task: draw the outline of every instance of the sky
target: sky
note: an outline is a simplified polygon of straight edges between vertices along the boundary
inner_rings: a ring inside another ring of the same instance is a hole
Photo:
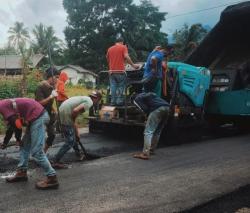
[[[3,47],[7,42],[8,35],[7,31],[16,21],[23,22],[30,31],[36,24],[42,23],[48,26],[52,25],[56,32],[56,34],[59,38],[64,39],[63,31],[67,24],[66,20],[67,18],[67,14],[62,5],[62,0],[0,0],[0,47]],[[185,23],[189,25],[197,23],[202,23],[203,25],[213,27],[219,20],[221,11],[228,5],[244,1],[238,0],[173,0],[151,0],[154,6],[158,6],[160,11],[167,12],[166,20],[162,24],[162,31],[167,33],[171,36],[175,30],[180,29]],[[137,5],[140,0],[134,0]],[[208,9],[201,12],[195,12],[198,10],[203,10]],[[190,15],[182,15],[188,13]],[[208,8],[219,7],[212,9]]]

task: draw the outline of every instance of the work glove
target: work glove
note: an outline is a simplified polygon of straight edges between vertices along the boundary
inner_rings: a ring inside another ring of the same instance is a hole
[[[58,95],[57,91],[56,90],[52,90],[50,97],[53,98],[57,97]]]
[[[1,149],[6,149],[7,147],[7,145],[3,143],[1,143],[0,146]]]

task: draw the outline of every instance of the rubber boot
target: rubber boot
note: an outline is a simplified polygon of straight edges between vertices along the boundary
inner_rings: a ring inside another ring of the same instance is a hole
[[[27,172],[26,170],[17,170],[16,174],[15,175],[11,177],[7,177],[6,180],[6,182],[10,183],[19,182],[23,182],[28,181]]]
[[[52,189],[57,189],[59,186],[58,179],[57,181],[57,176],[55,175],[53,176],[46,176],[48,177],[44,180],[40,181],[36,183],[36,188],[39,189],[43,190]]]

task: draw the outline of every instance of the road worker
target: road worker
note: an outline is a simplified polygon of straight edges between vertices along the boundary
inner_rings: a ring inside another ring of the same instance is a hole
[[[98,103],[101,99],[101,94],[102,93],[94,91],[96,92],[92,92],[89,96],[80,96],[72,97],[63,102],[59,109],[61,119],[62,129],[66,140],[64,144],[60,149],[55,156],[52,164],[54,168],[64,168],[65,166],[64,164],[60,163],[61,158],[63,157],[66,152],[73,148],[77,147],[77,142],[79,139],[79,134],[76,125],[76,120],[77,116],[84,112],[89,110],[93,105],[94,104]]]
[[[45,143],[44,151],[47,152],[48,148],[53,145],[52,144],[54,140],[55,136],[55,129],[56,113],[54,108],[53,107],[54,100],[58,95],[57,91],[54,89],[56,84],[58,75],[58,71],[54,68],[52,67],[46,70],[46,80],[42,81],[37,88],[35,92],[35,100],[39,102],[46,110],[48,113],[50,118],[49,122],[46,126],[47,136],[48,136]]]
[[[164,81],[163,77],[165,76],[163,70],[163,60],[167,61],[167,59],[168,55],[172,54],[173,50],[173,46],[164,47],[160,46],[156,46],[152,52],[149,55],[146,62],[143,76],[144,88],[144,92],[154,92],[158,97],[162,97],[162,86],[164,85]]]
[[[111,105],[122,106],[124,103],[124,93],[126,84],[125,65],[125,61],[130,64],[133,68],[137,69],[140,67],[138,64],[134,64],[130,57],[128,53],[128,49],[126,45],[124,45],[124,41],[122,37],[118,37],[115,44],[108,49],[106,56],[108,62],[109,68],[110,92],[111,90]]]
[[[65,84],[68,79],[68,76],[66,72],[62,71],[61,72],[58,79],[57,78],[56,90],[58,94],[57,99],[58,105],[60,106],[64,101],[68,99],[68,97],[65,92]]]
[[[27,127],[24,136],[21,141],[20,148],[20,158],[17,170],[14,176],[5,178],[7,182],[11,183],[23,181],[27,181],[28,179],[27,173],[29,157],[30,154],[43,169],[47,178],[43,180],[36,183],[36,187],[39,189],[47,189],[58,188],[59,184],[57,178],[55,170],[51,166],[50,162],[48,160],[46,155],[43,150],[43,147],[45,139],[45,123],[49,122],[49,117],[47,112],[39,103],[32,99],[26,98],[17,98],[13,99],[8,99],[0,100],[0,113],[3,117],[6,122],[15,130],[18,135],[17,139],[20,140],[20,134],[23,124]]]
[[[158,144],[160,137],[162,129],[163,129],[167,119],[168,115],[169,107],[169,103],[168,103],[164,100],[163,99],[158,97],[155,93],[150,92],[148,93],[142,93],[136,96],[134,100],[134,104],[142,111],[147,115],[147,119],[146,124],[144,131],[144,144],[143,151],[140,153],[135,154],[134,157],[137,158],[147,160],[150,158],[150,154],[153,154]]]

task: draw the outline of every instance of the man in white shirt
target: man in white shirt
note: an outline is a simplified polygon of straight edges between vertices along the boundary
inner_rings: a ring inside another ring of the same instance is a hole
[[[72,97],[63,102],[59,109],[60,117],[62,126],[62,130],[64,134],[66,139],[65,143],[60,149],[55,156],[52,166],[56,168],[61,168],[64,166],[60,162],[61,159],[64,155],[67,152],[73,147],[75,148],[77,145],[77,139],[79,139],[79,137],[77,129],[75,122],[78,115],[84,112],[89,110],[93,105],[94,104],[98,103],[101,99],[101,93],[97,92],[93,92],[88,96],[80,96]]]

